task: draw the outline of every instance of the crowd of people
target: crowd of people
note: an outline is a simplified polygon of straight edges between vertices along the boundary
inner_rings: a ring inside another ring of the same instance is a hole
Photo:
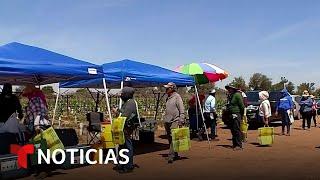
[[[45,96],[41,90],[32,85],[27,85],[21,95],[29,100],[23,112],[18,96],[13,94],[11,84],[4,84],[0,98],[0,130],[3,132],[8,131],[12,128],[5,125],[12,120],[22,120],[26,130],[29,134],[31,138],[51,125],[48,115],[48,107]],[[194,95],[188,102],[189,106],[188,113],[191,133],[195,135],[202,141],[204,133],[210,129],[209,141],[218,141],[217,122],[216,93],[215,88],[208,92],[207,96],[201,95],[198,97]],[[164,125],[167,135],[170,147],[167,160],[170,164],[179,159],[178,152],[175,152],[172,143],[171,130],[186,125],[186,120],[185,107],[182,98],[177,92],[177,87],[174,83],[170,82],[164,86],[167,95],[165,113],[163,117]],[[125,143],[118,148],[124,148],[129,150],[129,163],[121,166],[117,166],[116,170],[122,173],[132,172],[135,167],[133,160],[133,143],[131,138],[134,130],[134,123],[138,121],[139,115],[137,103],[134,99],[134,95],[135,89],[131,87],[124,87],[121,92],[121,98],[124,103],[120,109],[113,109],[113,112],[118,116],[126,117],[124,131]],[[225,87],[227,94],[227,100],[226,107],[227,117],[232,136],[232,146],[234,150],[243,150],[244,135],[240,127],[244,117],[247,105],[245,93],[235,87],[229,85]],[[281,116],[282,126],[282,135],[290,136],[294,109],[295,105],[291,96],[286,89],[281,91],[281,97],[277,103],[276,108],[276,116]],[[308,93],[308,91],[303,91],[299,112],[302,114],[302,128],[310,130],[311,126],[311,119],[316,127],[316,104],[313,96]],[[269,98],[269,93],[266,91],[259,92],[260,105],[258,111],[258,118],[268,127],[272,113]]]

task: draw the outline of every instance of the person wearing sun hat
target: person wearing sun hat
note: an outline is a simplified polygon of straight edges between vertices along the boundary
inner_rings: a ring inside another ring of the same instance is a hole
[[[300,103],[300,112],[302,115],[303,120],[302,125],[302,127],[305,131],[305,124],[307,121],[307,126],[309,131],[311,128],[312,110],[313,102],[310,96],[308,91],[306,90],[305,90],[302,95],[302,98]]]
[[[315,97],[316,96],[312,95],[309,97],[311,98],[313,103],[312,108],[312,118],[314,123],[314,127],[317,127],[317,103],[315,99]]]
[[[227,110],[229,114],[228,116],[230,124],[230,127],[232,135],[233,149],[235,150],[239,150],[243,149],[242,142],[243,135],[240,129],[240,123],[244,114],[245,107],[243,102],[243,98],[238,88],[236,88],[230,85],[225,86],[225,87],[228,92]]]
[[[217,123],[216,122],[217,118],[216,107],[216,99],[215,97],[216,91],[217,90],[213,89],[209,92],[209,95],[206,100],[204,104],[204,114],[205,122],[207,125],[207,127],[210,127],[211,131],[210,137],[211,135],[211,140],[218,140],[216,139],[217,135],[216,128]]]
[[[168,96],[166,101],[166,105],[165,114],[163,118],[165,127],[167,133],[167,137],[169,142],[170,148],[168,156],[168,163],[173,163],[173,161],[179,159],[178,153],[173,150],[172,142],[171,129],[173,129],[177,128],[185,123],[185,110],[183,102],[181,96],[175,91],[177,91],[177,87],[175,83],[171,82],[163,86],[166,88],[166,93]]]
[[[259,93],[259,98],[261,102],[259,108],[259,115],[262,119],[266,126],[267,125],[269,124],[269,119],[271,116],[271,107],[270,103],[268,99],[269,97],[269,93],[266,91],[262,91],[260,92]]]

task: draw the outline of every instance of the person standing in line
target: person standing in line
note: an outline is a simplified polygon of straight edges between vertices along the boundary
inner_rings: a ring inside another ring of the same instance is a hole
[[[285,135],[285,127],[287,127],[287,136],[290,136],[290,126],[291,124],[289,116],[288,111],[293,111],[294,105],[293,106],[293,101],[291,96],[286,89],[283,89],[281,92],[281,97],[277,104],[276,111],[276,117],[279,113],[281,115],[282,123],[282,135]]]
[[[244,114],[245,107],[243,102],[243,98],[241,94],[238,90],[238,89],[232,86],[228,85],[229,86],[225,86],[225,87],[228,92],[228,98],[227,109],[229,116],[230,127],[232,135],[233,149],[236,150],[241,150],[243,149],[242,142],[243,135],[240,129],[240,124],[242,120],[242,118]]]
[[[191,132],[191,137],[198,137],[199,141],[202,141],[203,139],[203,132],[204,134],[203,127],[203,122],[201,113],[200,108],[196,99],[196,95],[192,95],[188,102],[189,106],[188,113],[189,120]],[[204,95],[200,94],[199,96],[200,104],[203,104],[205,97]]]
[[[22,96],[27,97],[28,99],[28,104],[26,108],[25,115],[25,122],[24,122],[27,127],[28,131],[32,137],[51,127],[51,123],[49,119],[48,112],[48,107],[45,95],[44,94],[39,88],[37,88],[33,85],[27,85],[23,91]],[[38,179],[43,179],[47,177],[51,176],[52,172],[51,168],[50,170],[51,165],[44,164],[40,164],[33,167],[35,170],[35,178]]]
[[[22,96],[27,97],[29,101],[28,100],[28,104],[26,108],[26,112],[25,123],[31,135],[31,136],[35,136],[37,134],[41,132],[41,130],[44,130],[50,127],[51,125],[48,114],[48,107],[45,95],[44,94],[41,90],[37,88],[33,85],[27,85],[24,90],[22,94]]]
[[[134,165],[133,159],[134,155],[133,148],[133,144],[131,138],[132,133],[133,135],[134,127],[134,122],[138,122],[138,118],[137,105],[134,99],[134,95],[135,91],[134,88],[130,87],[124,87],[121,91],[121,96],[120,96],[124,104],[121,107],[120,112],[122,117],[126,117],[125,125],[124,126],[124,131],[125,142],[124,144],[119,146],[120,149],[128,149],[129,151],[127,154],[129,158],[129,160],[128,164],[122,165],[118,168],[118,172],[121,173],[129,173],[133,171],[135,166]]]
[[[174,152],[172,141],[171,130],[177,128],[185,123],[185,111],[183,102],[181,96],[176,92],[177,88],[175,84],[176,83],[170,82],[168,84],[164,86],[166,89],[166,93],[168,96],[166,102],[166,106],[165,113],[164,117],[165,127],[170,148],[168,155],[168,162],[170,165],[174,161],[179,159],[179,156],[177,152]]]
[[[302,128],[306,131],[305,124],[307,121],[307,125],[309,132],[311,129],[311,124],[312,114],[312,110],[313,102],[310,96],[308,91],[305,90],[303,93],[302,98],[300,104],[300,112],[302,115],[303,120],[302,124]]]
[[[204,114],[205,122],[207,126],[207,128],[210,127],[211,131],[211,132],[210,136],[211,140],[218,140],[216,139],[217,135],[216,127],[217,125],[217,121],[216,104],[216,97],[215,99],[216,90],[214,89],[209,92],[209,95],[206,100],[204,106]]]
[[[266,91],[263,91],[259,92],[259,98],[261,102],[259,108],[259,115],[262,119],[265,125],[268,126],[269,124],[269,119],[271,116],[271,107],[270,103],[268,99],[269,97],[269,93]]]

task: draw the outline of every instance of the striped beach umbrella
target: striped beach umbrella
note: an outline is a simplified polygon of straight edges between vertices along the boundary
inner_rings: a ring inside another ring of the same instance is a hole
[[[205,84],[211,82],[215,82],[227,78],[229,74],[224,70],[212,64],[206,63],[192,63],[190,64],[182,65],[176,68],[175,71],[178,72],[194,76],[197,83],[198,84]]]

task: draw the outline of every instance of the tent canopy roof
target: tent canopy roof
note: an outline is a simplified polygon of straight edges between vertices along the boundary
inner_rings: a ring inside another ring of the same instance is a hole
[[[102,67],[83,61],[40,48],[19,43],[15,42],[0,46],[0,79],[1,83],[10,83],[16,85],[34,84],[37,85],[56,83],[63,81],[74,80],[90,79],[99,77],[103,77]]]
[[[109,87],[119,87],[122,80],[125,86],[142,87],[148,87],[157,86],[165,84],[169,82],[173,82],[177,84],[177,86],[189,86],[194,85],[194,79],[192,76],[186,75],[179,73],[157,66],[126,59],[119,61],[103,64],[103,69],[106,80]],[[95,80],[87,81],[72,81],[64,83],[61,83],[60,87],[67,88],[74,88],[93,87],[95,88],[102,87],[102,82],[100,78]]]

